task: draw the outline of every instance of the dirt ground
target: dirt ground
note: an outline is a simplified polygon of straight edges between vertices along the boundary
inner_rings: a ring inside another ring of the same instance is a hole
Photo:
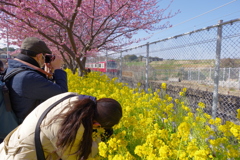
[[[212,86],[204,84],[194,83],[191,81],[172,82],[168,81],[150,81],[152,82],[161,83],[165,83],[170,84],[175,86],[179,86],[183,88],[189,88],[199,90],[205,91],[212,92],[214,91],[214,87],[215,86],[211,85]],[[240,90],[238,89],[233,89],[219,86],[218,89],[218,93],[220,94],[227,95],[231,95],[240,97]]]

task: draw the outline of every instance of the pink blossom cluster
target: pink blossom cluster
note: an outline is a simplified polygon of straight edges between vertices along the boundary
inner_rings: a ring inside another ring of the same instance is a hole
[[[12,44],[16,45],[20,45],[21,41],[26,37],[33,36],[43,39],[50,46],[52,51],[56,54],[68,55],[70,57],[74,58],[83,56],[88,57],[97,53],[102,50],[108,50],[115,51],[128,44],[142,40],[131,38],[140,30],[151,31],[165,27],[170,27],[168,23],[161,24],[160,22],[170,18],[177,14],[178,12],[172,14],[170,13],[165,14],[173,0],[169,0],[169,6],[162,10],[158,4],[158,0],[85,0],[87,1],[79,0],[30,0],[26,1],[22,0],[0,0],[0,27],[4,30],[0,33],[2,38],[7,38],[6,28],[8,28],[8,35],[10,39],[17,40]],[[121,39],[128,39],[124,41]]]

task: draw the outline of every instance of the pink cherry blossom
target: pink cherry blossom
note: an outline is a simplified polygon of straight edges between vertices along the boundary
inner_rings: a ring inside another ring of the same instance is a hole
[[[164,23],[159,23],[163,20],[166,20],[174,16],[180,12],[177,10],[174,14],[168,10],[173,0],[169,0],[169,6],[162,8],[159,5],[158,0],[113,0],[109,1],[97,0],[43,0],[39,1],[33,0],[24,1],[20,0],[0,0],[0,28],[4,29],[8,28],[8,35],[10,39],[16,40],[19,46],[25,37],[33,36],[38,37],[46,42],[54,53],[62,56],[66,63],[74,72],[78,67],[81,71],[85,69],[85,61],[87,57],[95,56],[103,50],[116,51],[127,45],[143,40],[145,38],[138,39],[131,38],[141,30],[152,31],[172,26],[168,22]],[[6,33],[1,31],[1,37],[6,39]]]

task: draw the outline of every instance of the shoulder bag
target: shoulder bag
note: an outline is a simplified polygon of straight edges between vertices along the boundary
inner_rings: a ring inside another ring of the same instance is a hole
[[[41,142],[40,137],[40,126],[42,122],[42,121],[46,116],[51,109],[66,99],[71,98],[69,97],[77,96],[75,95],[70,95],[66,96],[57,101],[47,108],[43,113],[39,119],[36,126],[35,131],[35,138],[34,136],[35,143],[35,147],[37,156],[37,160],[46,160],[45,157]]]

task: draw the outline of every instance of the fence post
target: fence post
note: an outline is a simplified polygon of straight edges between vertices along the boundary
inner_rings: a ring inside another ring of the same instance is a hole
[[[106,73],[108,76],[108,68],[107,64],[108,58],[108,53],[106,49],[106,60],[105,58],[106,64]]]
[[[239,73],[238,82],[238,86],[239,84],[238,88],[240,91],[240,67],[239,69]]]
[[[149,43],[147,43],[146,54],[146,72],[145,77],[146,75],[145,86],[145,92],[148,92],[148,75],[149,61]]]
[[[215,66],[214,73],[214,87],[213,96],[212,113],[212,118],[215,119],[216,117],[218,102],[218,93],[219,79],[219,75],[220,61],[221,51],[222,35],[222,27],[221,23],[224,21],[220,20],[219,23],[218,29],[217,31],[217,35],[216,52]]]
[[[198,84],[200,80],[200,69],[198,67]]]
[[[227,80],[230,80],[231,78],[231,68],[229,66],[228,78]]]
[[[226,72],[226,68],[223,68],[223,81],[225,81]]]
[[[231,86],[231,80],[230,82],[231,76],[231,68],[229,67],[228,77],[227,80],[228,88],[232,87]]]
[[[192,73],[190,68],[189,79],[190,80],[192,80]]]
[[[212,75],[211,70],[211,66],[210,68],[209,79],[212,80],[212,76],[210,75]]]
[[[119,69],[120,67],[119,77],[119,81],[122,82],[122,50],[120,53],[120,66]]]

